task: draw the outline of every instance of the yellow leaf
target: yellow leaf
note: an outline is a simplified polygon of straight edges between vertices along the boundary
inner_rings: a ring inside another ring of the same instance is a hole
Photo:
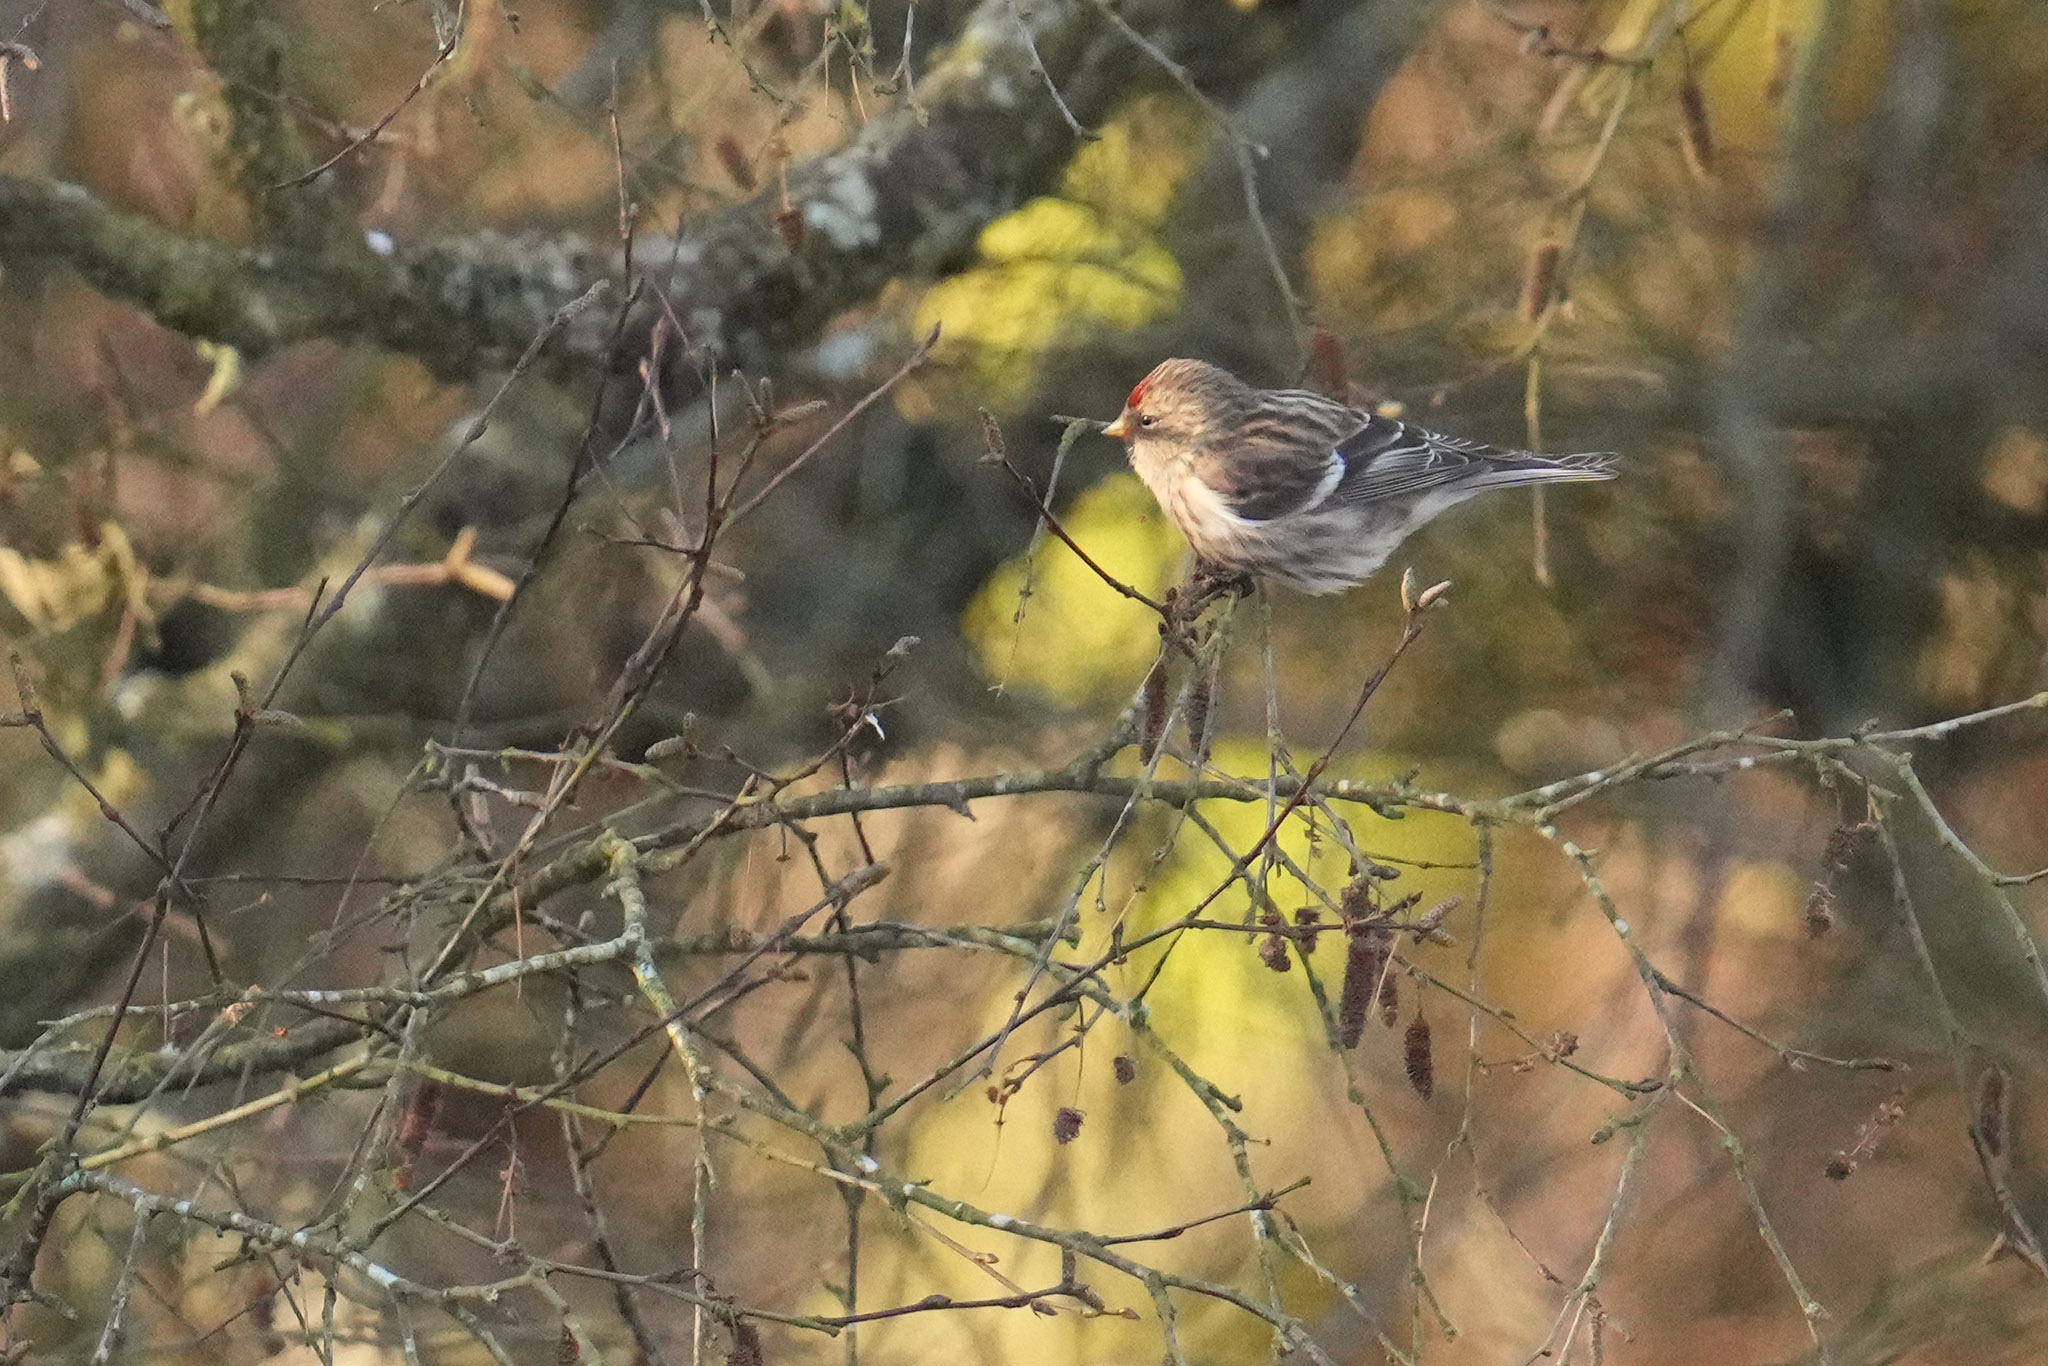
[[[1038,360],[1064,335],[1135,329],[1178,308],[1183,284],[1177,260],[1156,241],[1156,231],[1194,160],[1205,129],[1197,110],[1168,97],[1138,100],[1075,155],[1057,197],[1040,197],[989,224],[980,236],[980,264],[930,287],[914,313],[917,332],[943,325],[947,360],[968,370],[979,403],[999,409],[1014,407],[1032,390]]]
[[[209,362],[212,368],[206,386],[194,405],[195,414],[203,415],[212,411],[238,387],[242,374],[242,366],[238,350],[231,346],[201,340],[194,344],[198,355]]]
[[[146,575],[136,560],[130,540],[116,523],[104,523],[100,529],[98,545],[90,548],[76,541],[63,546],[53,560],[29,559],[10,547],[0,547],[0,594],[39,632],[63,632],[122,603],[130,608],[142,626],[152,621],[144,595]]]
[[[1016,557],[999,568],[965,611],[962,627],[987,674],[1000,685],[1034,689],[1071,704],[1120,701],[1135,689],[1159,644],[1153,612],[1110,589],[1063,544],[1047,536],[1035,553]],[[1081,494],[1061,515],[1062,525],[1109,574],[1155,599],[1176,575],[1185,547],[1134,475],[1114,475]]]

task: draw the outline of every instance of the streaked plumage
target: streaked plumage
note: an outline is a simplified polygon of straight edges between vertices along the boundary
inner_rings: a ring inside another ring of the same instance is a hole
[[[1121,415],[1105,432],[1126,441],[1131,464],[1202,562],[1216,568],[1275,578],[1307,593],[1328,593],[1355,585],[1373,573],[1409,534],[1445,510],[1487,489],[1613,478],[1615,458],[1600,453],[1549,457],[1441,435],[1301,390],[1255,390],[1220,368],[1193,359],[1165,360],[1132,390]]]

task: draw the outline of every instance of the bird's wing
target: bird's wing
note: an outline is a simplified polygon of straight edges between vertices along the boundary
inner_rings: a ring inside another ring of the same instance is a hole
[[[1247,417],[1235,435],[1225,459],[1196,457],[1196,473],[1234,515],[1248,521],[1265,521],[1305,510],[1328,500],[1345,473],[1345,463],[1336,452],[1340,441],[1357,427],[1364,414],[1316,394],[1299,391],[1274,391],[1260,396],[1265,401]]]
[[[1369,414],[1362,425],[1337,443],[1334,454],[1344,467],[1327,496],[1341,502],[1354,503],[1404,499],[1454,486],[1479,488],[1611,477],[1610,457],[1589,455],[1549,457],[1438,434],[1392,418]]]

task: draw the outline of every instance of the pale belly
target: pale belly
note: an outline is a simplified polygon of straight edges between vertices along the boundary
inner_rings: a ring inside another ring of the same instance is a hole
[[[1332,593],[1359,583],[1379,569],[1400,542],[1424,519],[1410,516],[1415,507],[1386,507],[1376,517],[1356,507],[1334,506],[1266,521],[1249,520],[1231,511],[1214,491],[1189,473],[1150,478],[1142,468],[1139,474],[1199,560],[1215,568],[1277,579],[1305,593]]]

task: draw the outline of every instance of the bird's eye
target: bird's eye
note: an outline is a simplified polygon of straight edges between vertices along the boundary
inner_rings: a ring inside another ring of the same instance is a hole
[[[1149,428],[1155,425],[1156,419],[1153,415],[1140,414],[1137,419],[1139,427]]]

